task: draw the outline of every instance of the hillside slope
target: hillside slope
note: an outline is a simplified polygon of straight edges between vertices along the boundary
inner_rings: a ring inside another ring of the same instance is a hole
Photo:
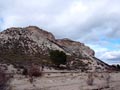
[[[42,62],[49,64],[48,62],[50,62],[49,55],[49,51],[52,50],[57,50],[62,51],[66,53],[68,57],[67,59],[67,63],[70,69],[75,69],[90,70],[94,70],[92,71],[99,70],[106,70],[110,66],[103,62],[99,62],[99,59],[95,58],[94,57],[95,52],[87,46],[86,46],[82,43],[70,40],[71,39],[55,39],[54,35],[51,33],[43,30],[35,26],[28,26],[30,27],[20,28],[15,28],[17,27],[9,28],[1,32],[0,33],[0,58],[1,62],[5,62],[3,61],[14,63],[21,63],[33,61],[35,62],[36,61],[40,63],[44,63]]]

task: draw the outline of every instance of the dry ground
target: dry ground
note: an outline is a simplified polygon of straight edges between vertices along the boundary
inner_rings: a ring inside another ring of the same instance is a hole
[[[44,72],[43,76],[38,78],[34,78],[34,79],[33,83],[30,83],[29,78],[27,78],[21,75],[15,75],[13,79],[11,81],[11,90],[120,90],[120,73],[93,73],[92,75],[89,73],[70,72],[63,73],[57,72]],[[93,82],[92,83],[91,81],[92,85],[88,85],[89,79],[90,81],[92,77]]]

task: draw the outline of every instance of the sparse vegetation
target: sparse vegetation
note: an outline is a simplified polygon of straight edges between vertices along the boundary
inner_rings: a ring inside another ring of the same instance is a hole
[[[10,76],[5,73],[4,70],[1,69],[1,66],[0,68],[0,90],[7,90],[9,86],[8,83],[9,79],[10,81]]]
[[[28,75],[28,69],[27,68],[23,68],[22,76],[23,75]]]
[[[110,78],[109,72],[106,76],[106,82],[107,86],[105,87],[109,88],[110,86],[109,87],[110,80],[111,76]]]
[[[33,77],[38,77],[42,76],[42,72],[39,68],[38,66],[34,65],[32,65],[29,71],[29,76],[31,77],[35,76]]]
[[[120,65],[118,64],[116,65],[111,65],[112,67],[112,69],[114,69],[118,71],[120,71]]]
[[[31,77],[34,77],[32,76],[37,77],[43,76],[42,75],[42,69],[41,71],[38,65],[36,65],[32,64],[29,68],[25,68],[24,66],[23,70],[22,75],[27,75]]]
[[[94,78],[93,77],[93,73],[89,73],[88,76],[87,80],[87,84],[92,86],[93,84]]]

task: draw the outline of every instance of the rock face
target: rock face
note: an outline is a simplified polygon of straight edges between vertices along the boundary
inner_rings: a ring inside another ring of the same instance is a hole
[[[57,45],[51,42],[51,40],[53,41],[55,40],[54,36],[50,33],[42,30],[42,29],[37,28],[39,27],[32,26],[28,26],[30,27],[22,28],[10,28],[0,33],[0,48],[1,54],[3,51],[6,52],[4,51],[8,52],[8,50],[11,51],[13,51],[13,53],[27,54],[29,55],[38,54],[36,53],[43,54],[48,54],[48,50],[50,49],[57,50],[65,51]]]
[[[94,56],[95,52],[87,46],[86,46],[82,43],[70,40],[71,39],[55,39],[54,35],[51,33],[43,30],[35,26],[28,26],[30,27],[20,28],[10,28],[2,32],[0,32],[0,59],[2,59],[6,57],[6,55],[10,57],[7,59],[13,58],[11,59],[16,59],[16,57],[20,56],[21,57],[25,55],[29,56],[38,57],[41,59],[45,58],[46,60],[49,59],[45,57],[49,57],[49,51],[52,50],[59,50],[65,52],[68,56],[68,64],[70,68],[75,69],[80,69],[84,67],[86,67],[83,69],[91,70],[95,70],[96,68],[105,70],[107,66],[108,68],[109,66],[103,62],[97,62],[100,61],[95,59]],[[23,58],[22,59],[26,58],[26,56]],[[19,56],[15,56],[16,55],[17,55]]]
[[[70,40],[71,39],[64,38],[66,39],[58,39],[56,40],[58,44],[62,46],[63,48],[64,46],[64,49],[73,55],[79,56],[78,57],[82,55],[83,56],[85,55],[81,52],[84,51],[88,53],[88,55],[93,56],[94,56],[94,51],[88,47],[86,46],[82,43]]]

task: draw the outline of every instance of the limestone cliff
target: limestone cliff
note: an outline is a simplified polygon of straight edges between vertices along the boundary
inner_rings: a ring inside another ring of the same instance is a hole
[[[30,27],[21,28],[13,27],[8,29],[1,32],[0,33],[0,60],[3,60],[7,59],[12,61],[13,60],[20,62],[22,62],[21,60],[25,61],[29,56],[31,60],[31,57],[36,60],[38,59],[44,61],[44,59],[47,61],[49,61],[49,51],[52,50],[59,50],[65,52],[68,56],[68,63],[70,67],[70,68],[75,69],[81,69],[82,67],[86,67],[83,69],[92,70],[97,68],[98,69],[107,69],[105,68],[109,66],[103,62],[99,62],[99,60],[95,58],[94,54],[95,54],[94,50],[90,49],[87,45],[86,47],[83,43],[78,42],[68,39],[55,39],[54,35],[51,33],[41,29],[35,26],[28,26]],[[18,61],[18,56],[21,59],[19,60]],[[7,57],[9,58],[6,58]]]

